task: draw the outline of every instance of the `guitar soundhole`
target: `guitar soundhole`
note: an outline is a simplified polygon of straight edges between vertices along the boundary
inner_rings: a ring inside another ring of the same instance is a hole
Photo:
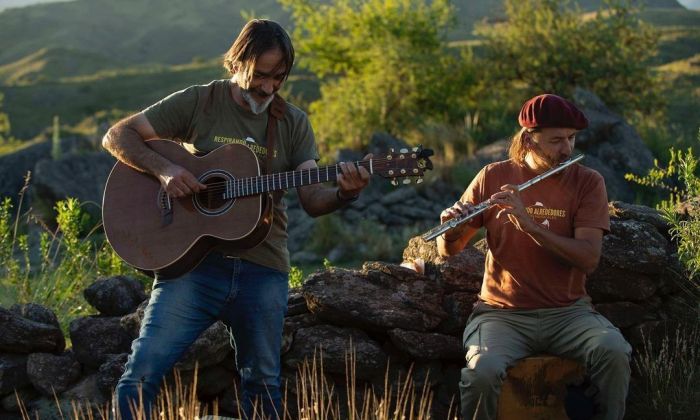
[[[231,208],[235,200],[227,197],[227,186],[234,178],[226,172],[221,170],[212,170],[199,177],[199,181],[208,187],[199,193],[195,194],[193,201],[195,208],[202,213],[206,215],[215,216],[222,214]]]
[[[196,200],[200,206],[211,211],[215,211],[225,206],[229,200],[224,200],[224,196],[226,179],[217,176],[206,179],[203,183],[207,185],[207,189],[198,193]]]

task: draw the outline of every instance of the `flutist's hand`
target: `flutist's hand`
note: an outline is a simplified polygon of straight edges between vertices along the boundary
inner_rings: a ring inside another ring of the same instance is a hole
[[[538,227],[532,218],[528,214],[523,203],[517,186],[512,184],[508,184],[501,187],[501,191],[492,195],[490,201],[500,209],[496,216],[497,220],[505,215],[513,225],[519,230],[526,233],[531,232]]]
[[[468,215],[473,210],[473,206],[470,204],[457,201],[454,205],[444,210],[440,215],[440,223],[442,224],[452,219]],[[444,233],[442,238],[448,241],[455,241],[465,234],[470,229],[466,224],[462,224]]]

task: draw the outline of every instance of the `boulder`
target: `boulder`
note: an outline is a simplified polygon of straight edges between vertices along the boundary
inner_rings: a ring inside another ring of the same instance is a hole
[[[80,364],[75,357],[72,351],[68,350],[61,355],[56,355],[48,353],[33,353],[28,356],[27,363],[27,373],[30,381],[34,388],[45,396],[50,397],[60,394],[67,390],[70,385],[79,379],[81,372],[81,368]]]
[[[44,324],[51,325],[60,328],[59,322],[54,312],[50,309],[35,303],[29,303],[25,304],[15,304],[10,307],[10,311],[15,313],[20,316],[27,319]]]
[[[135,310],[147,297],[144,290],[144,286],[138,280],[125,276],[117,276],[113,277],[99,279],[83,291],[86,300],[103,315],[110,316],[120,316],[128,314]]]
[[[353,350],[355,363],[355,373],[358,379],[367,379],[378,375],[383,375],[387,360],[386,356],[378,343],[368,337],[366,333],[360,330],[352,328],[344,328],[327,325],[317,325],[297,330],[294,343],[283,359],[283,363],[289,367],[295,369],[306,360],[310,365],[314,358],[320,356],[316,363],[320,364],[322,359],[324,373],[346,374],[346,362],[350,360],[349,349]]]
[[[412,270],[390,264],[374,263],[365,265],[362,272],[334,269],[315,273],[308,278],[302,288],[309,310],[322,319],[333,323],[372,330],[384,330],[392,328],[400,328],[424,331],[434,329],[447,315],[441,307],[441,292],[434,282]]]
[[[123,329],[120,324],[120,317],[110,317],[91,316],[74,319],[70,324],[69,331],[75,355],[79,362],[90,368],[97,369],[107,360],[107,356],[111,354],[117,354],[129,352],[132,339],[128,332]]]
[[[111,155],[105,152],[91,152],[89,153],[80,153],[68,154],[58,160],[46,159],[37,162],[34,168],[32,190],[32,202],[37,208],[51,212],[43,215],[47,221],[54,221],[52,210],[55,202],[70,197],[76,198],[82,202],[101,203],[104,189],[109,174],[116,161]],[[100,209],[98,205],[84,207],[95,218],[100,218]]]
[[[29,378],[27,374],[27,355],[7,354],[0,354],[0,395],[5,395],[11,393],[16,389],[19,389],[29,384]]]
[[[0,351],[19,353],[46,352],[58,353],[62,352],[65,347],[65,340],[62,332],[58,326],[37,322],[23,317],[13,312],[0,307]]]
[[[113,392],[118,382],[125,370],[125,365],[127,362],[129,354],[125,353],[119,354],[111,354],[107,356],[104,363],[98,368],[97,386],[103,395],[110,396]]]
[[[186,351],[175,366],[179,370],[194,370],[196,365],[200,368],[215,365],[223,361],[229,353],[233,350],[229,335],[223,322],[218,321],[205,330]],[[235,330],[233,332],[235,337]]]
[[[645,320],[647,312],[646,308],[637,304],[629,302],[616,302],[614,303],[602,303],[594,305],[596,311],[600,313],[613,323],[612,324],[621,329],[628,328]]]
[[[438,359],[457,360],[463,360],[464,354],[460,340],[456,337],[437,333],[428,333],[412,331],[408,331],[400,329],[394,329],[389,331],[389,337],[396,347],[408,354],[413,358],[423,360],[434,360]]]
[[[132,339],[136,339],[139,335],[140,329],[141,324],[144,317],[145,310],[148,304],[148,300],[144,300],[133,312],[124,316],[120,320],[120,324],[125,331],[129,334]]]

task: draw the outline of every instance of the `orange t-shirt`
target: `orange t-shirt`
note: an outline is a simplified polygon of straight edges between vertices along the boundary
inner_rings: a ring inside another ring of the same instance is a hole
[[[473,228],[486,227],[489,250],[486,259],[484,277],[479,298],[488,304],[499,307],[528,309],[567,306],[586,295],[585,282],[585,273],[565,262],[537,243],[528,235],[516,229],[506,216],[496,219],[499,209],[494,206],[473,219],[470,223]],[[521,198],[528,212],[537,223],[561,236],[574,237],[574,230],[579,227],[598,228],[608,233],[610,228],[607,195],[603,178],[598,172],[577,164],[573,164],[561,172],[544,179],[521,192]],[[521,184],[536,176],[532,170],[511,160],[491,164],[482,169],[463,194],[461,201],[477,204],[487,200],[505,184]]]

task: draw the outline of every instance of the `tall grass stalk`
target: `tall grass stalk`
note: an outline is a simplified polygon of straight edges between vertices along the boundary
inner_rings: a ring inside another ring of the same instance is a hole
[[[406,375],[392,386],[391,377],[388,366],[385,375],[383,392],[378,396],[370,386],[363,386],[361,399],[357,398],[359,387],[355,370],[357,359],[354,351],[350,350],[346,353],[346,392],[341,394],[324,373],[322,351],[316,351],[311,359],[307,359],[298,366],[296,377],[296,413],[292,408],[286,391],[283,397],[284,413],[280,413],[280,418],[286,420],[296,419],[303,420],[419,420],[431,418],[431,403],[433,395],[429,388],[430,381],[426,378],[424,383],[418,386],[413,382],[411,369]],[[219,415],[217,400],[213,401],[211,408],[198,400],[196,391],[198,379],[196,367],[194,377],[191,383],[185,385],[179,372],[175,370],[173,384],[164,384],[151,413],[151,419],[168,420],[196,419],[211,418],[216,419]],[[61,405],[57,398],[56,403],[59,408],[60,418],[70,418],[75,420],[112,419],[110,404],[97,407],[90,405],[89,401],[71,402],[71,415],[66,417],[60,410]],[[17,396],[20,408],[20,413],[23,420],[43,420],[35,413],[31,412]],[[146,420],[146,414],[143,405],[133,406],[132,415],[135,420]],[[254,414],[250,420],[264,419],[260,409],[261,405],[259,401],[253,407]],[[453,418],[451,409],[448,418]],[[346,400],[341,403],[341,395]],[[340,409],[344,402],[345,410]]]
[[[637,389],[631,393],[630,414],[634,419],[666,419],[670,420],[696,418],[700,410],[700,389],[697,385],[700,377],[700,329],[696,326],[691,329],[677,329],[674,336],[666,336],[656,348],[652,340],[645,339],[644,348],[636,358],[634,364],[634,368],[639,375]]]

